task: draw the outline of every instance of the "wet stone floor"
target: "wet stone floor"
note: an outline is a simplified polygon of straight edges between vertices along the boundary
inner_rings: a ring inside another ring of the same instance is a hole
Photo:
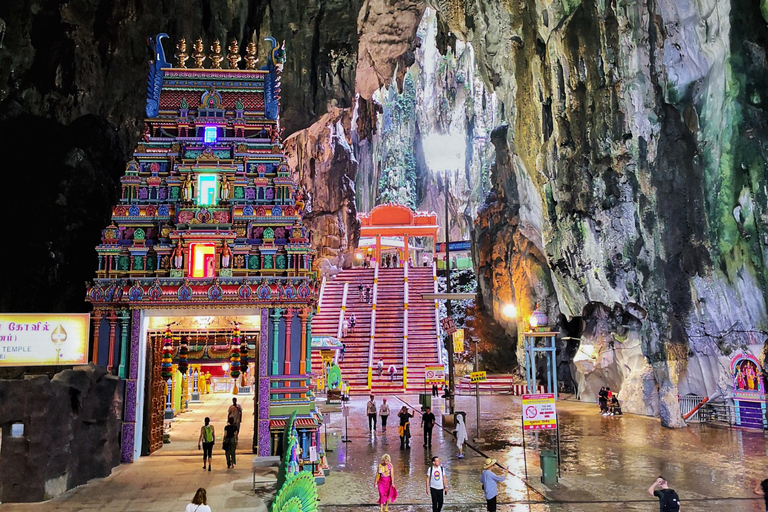
[[[387,397],[393,414],[386,431],[369,432],[365,412],[366,396],[353,399],[347,423],[350,443],[341,442],[347,432],[340,409],[319,402],[319,408],[332,411],[327,432],[331,472],[319,489],[320,509],[329,511],[378,510],[374,476],[377,462],[385,452],[391,455],[399,497],[391,511],[431,511],[425,483],[430,456],[440,456],[450,485],[445,511],[480,511],[486,508],[478,478],[485,458],[491,456],[510,469],[505,481],[499,485],[498,511],[560,512],[657,511],[658,503],[645,492],[658,475],[664,475],[680,496],[683,511],[764,511],[763,502],[751,492],[759,481],[768,477],[766,436],[762,433],[694,424],[683,430],[662,429],[657,419],[638,416],[602,417],[594,405],[565,400],[558,403],[562,465],[559,483],[551,486],[542,485],[536,446],[547,450],[555,443],[551,435],[525,435],[528,475],[526,480],[518,396],[481,396],[481,435],[487,442],[466,447],[464,459],[459,459],[454,436],[440,425],[444,402],[437,398],[432,405],[438,419],[431,450],[423,447],[417,395]],[[182,511],[197,487],[206,487],[212,511],[266,511],[265,501],[271,491],[251,491],[250,432],[245,432],[238,451],[238,467],[227,470],[221,450],[214,450],[214,472],[203,471],[196,442],[203,416],[211,416],[219,434],[232,395],[205,396],[205,402],[174,420],[170,443],[151,456],[117,467],[108,478],[96,480],[43,504],[0,504],[0,511]],[[416,408],[411,449],[401,451],[395,413],[405,404]],[[457,397],[457,410],[466,411],[469,438],[475,437],[475,397]],[[252,398],[240,397],[245,409],[243,430],[252,429]]]

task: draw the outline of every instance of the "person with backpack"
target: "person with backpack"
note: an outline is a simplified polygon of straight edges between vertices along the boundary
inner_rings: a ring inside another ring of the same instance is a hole
[[[208,464],[207,469],[211,472],[212,452],[215,439],[215,430],[212,424],[210,425],[210,417],[205,417],[204,422],[204,426],[201,427],[200,434],[198,441],[198,449],[201,449],[202,444],[204,466],[203,467],[204,471],[206,468],[206,459]]]
[[[444,496],[448,494],[448,487],[443,467],[440,464],[439,456],[435,456],[431,458],[432,464],[428,470],[427,481],[427,494],[430,495],[432,503],[432,512],[441,512],[444,500]]]
[[[679,512],[680,508],[680,504],[678,495],[674,490],[669,488],[668,483],[661,475],[657,479],[648,489],[649,494],[658,498],[660,506],[660,512]]]

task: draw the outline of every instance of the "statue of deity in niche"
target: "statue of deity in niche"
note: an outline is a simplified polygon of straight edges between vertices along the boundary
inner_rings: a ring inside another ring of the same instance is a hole
[[[230,187],[228,179],[224,175],[222,178],[222,182],[220,190],[220,195],[221,201],[226,202],[229,200],[230,192]]]
[[[173,253],[174,267],[177,269],[181,269],[183,265],[183,251],[181,246],[181,242],[177,243],[177,244]]]
[[[229,268],[230,263],[231,259],[231,252],[228,246],[228,244],[224,243],[223,245],[221,259],[221,264],[222,268]]]

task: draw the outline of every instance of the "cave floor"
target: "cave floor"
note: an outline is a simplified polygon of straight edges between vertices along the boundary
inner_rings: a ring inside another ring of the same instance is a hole
[[[378,510],[373,479],[377,459],[384,453],[391,454],[399,497],[392,511],[431,511],[423,480],[430,455],[439,455],[447,474],[450,489],[444,510],[486,510],[478,478],[485,457],[494,457],[512,473],[499,486],[498,511],[560,512],[643,511],[658,510],[657,502],[645,492],[659,474],[664,475],[680,496],[684,511],[722,510],[741,511],[763,511],[762,500],[751,493],[758,481],[768,476],[768,447],[763,433],[694,424],[686,429],[663,429],[657,419],[639,416],[601,417],[595,405],[566,400],[558,403],[561,431],[562,479],[550,488],[541,484],[535,436],[527,434],[528,487],[525,483],[520,424],[520,398],[503,396],[481,396],[481,426],[485,444],[465,448],[465,457],[458,460],[454,436],[439,427],[435,427],[431,452],[422,446],[419,412],[412,421],[414,435],[411,450],[400,450],[395,413],[404,403],[419,408],[417,395],[388,397],[393,415],[386,433],[367,431],[364,396],[353,400],[349,423],[350,443],[341,443],[344,427],[342,414],[333,414],[328,429],[328,459],[333,470],[319,489],[320,509],[329,511]],[[0,505],[0,510],[123,511],[154,511],[183,510],[198,486],[207,487],[211,510],[266,510],[262,496],[254,496],[251,485],[249,442],[240,441],[240,465],[227,471],[221,450],[214,450],[214,472],[203,472],[196,446],[197,433],[203,417],[210,414],[218,429],[232,395],[213,395],[195,410],[174,421],[171,443],[155,454],[116,468],[108,478],[96,480],[46,503],[25,505]],[[457,410],[467,411],[468,436],[475,437],[475,397],[457,397]],[[252,402],[243,397],[244,418],[250,418]],[[432,406],[439,420],[444,401],[436,399]],[[547,449],[551,440],[541,433],[538,444]],[[244,432],[244,441],[252,434]]]

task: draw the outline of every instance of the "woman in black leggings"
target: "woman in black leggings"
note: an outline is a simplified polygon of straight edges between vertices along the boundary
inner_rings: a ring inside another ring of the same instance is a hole
[[[202,444],[203,456],[203,463],[204,461],[203,469],[206,470],[206,459],[208,465],[207,469],[211,472],[212,452],[215,439],[215,430],[212,424],[210,426],[210,418],[206,417],[204,420],[205,425],[201,427],[200,434],[198,441],[198,449],[201,449]]]

